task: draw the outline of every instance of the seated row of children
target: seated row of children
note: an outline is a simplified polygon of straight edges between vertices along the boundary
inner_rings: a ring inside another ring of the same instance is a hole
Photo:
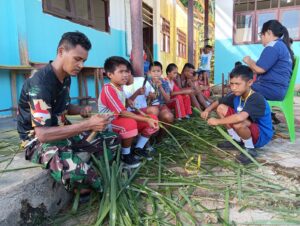
[[[176,80],[178,77],[178,68],[174,63],[167,66],[166,73],[166,77],[162,79],[163,69],[162,64],[157,61],[150,63],[148,76],[144,77],[133,77],[133,70],[131,65],[125,58],[115,56],[108,58],[105,62],[104,67],[106,74],[110,80],[109,84],[104,85],[98,100],[98,109],[100,113],[113,113],[115,116],[111,123],[112,130],[120,135],[122,148],[122,161],[129,167],[133,168],[139,166],[141,158],[152,159],[149,153],[150,148],[145,148],[148,142],[150,137],[158,132],[159,129],[158,120],[169,124],[174,122],[174,115],[172,111],[175,110],[175,117],[177,120],[188,119],[192,113],[191,103],[191,99],[195,97],[196,102],[195,106],[201,109],[200,104],[198,101],[199,96],[203,97],[201,89],[195,86],[194,73],[189,78],[189,69],[193,68],[191,64],[186,64],[181,77],[190,84],[180,88]],[[132,148],[134,140],[137,136],[136,143]]]
[[[270,141],[273,134],[272,125],[270,115],[270,109],[267,103],[261,95],[252,91],[251,88],[253,73],[247,66],[240,66],[235,68],[232,72],[230,78],[230,82],[232,93],[224,98],[217,101],[211,104],[207,98],[207,78],[202,79],[201,75],[197,76],[194,72],[194,65],[187,63],[183,69],[181,75],[178,74],[178,67],[174,64],[169,64],[166,69],[166,77],[162,78],[163,68],[161,63],[157,61],[150,63],[148,76],[142,77],[133,77],[133,71],[129,62],[125,58],[115,56],[108,58],[105,62],[104,67],[106,74],[110,79],[110,83],[104,86],[99,97],[98,104],[100,114],[112,112],[115,116],[111,123],[113,131],[119,134],[122,140],[121,157],[127,168],[134,168],[140,166],[140,161],[143,157],[148,160],[152,159],[150,152],[152,149],[147,146],[150,137],[158,133],[159,127],[159,120],[168,124],[173,123],[174,119],[173,109],[175,113],[176,120],[188,119],[192,113],[191,105],[201,110],[205,109],[201,114],[202,118],[207,119],[209,114],[212,110],[216,109],[220,119],[211,118],[207,121],[209,125],[225,125],[230,135],[237,141],[243,143],[250,155],[256,157],[255,147],[261,147]],[[250,160],[244,155],[240,155],[239,160],[243,163],[249,163]],[[132,144],[137,136],[135,145]],[[226,148],[226,144],[221,148]]]

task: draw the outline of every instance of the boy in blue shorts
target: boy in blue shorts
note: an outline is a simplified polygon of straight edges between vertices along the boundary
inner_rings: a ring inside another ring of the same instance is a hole
[[[272,138],[273,134],[271,114],[270,108],[267,102],[262,95],[252,90],[251,86],[253,82],[253,72],[249,67],[242,65],[234,68],[230,75],[230,87],[232,92],[226,96],[213,103],[200,114],[202,118],[207,119],[209,114],[212,110],[216,109],[219,119],[215,118],[209,118],[207,121],[208,124],[213,126],[220,125],[225,125],[230,136],[241,145],[243,144],[247,151],[252,157],[256,157],[257,155],[255,148],[260,148],[267,144]],[[251,160],[243,154],[239,154],[238,160],[245,165],[251,162]],[[230,142],[225,142],[217,146],[223,149],[233,148]]]

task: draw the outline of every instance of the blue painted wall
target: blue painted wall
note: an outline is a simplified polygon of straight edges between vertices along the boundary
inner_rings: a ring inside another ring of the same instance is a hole
[[[90,51],[88,60],[86,61],[85,66],[91,66],[102,67],[106,58],[113,55],[117,55],[126,57],[126,46],[125,31],[117,29],[111,28],[109,33],[99,31],[62,19],[43,13],[42,4],[42,0],[11,0],[9,1],[0,1],[0,47],[1,51],[0,58],[0,65],[20,65],[18,37],[26,41],[28,49],[28,56],[30,61],[35,62],[47,62],[55,58],[57,45],[63,33],[77,30],[86,34],[92,42],[92,50]],[[11,99],[10,80],[8,71],[0,70],[0,94],[1,98],[0,103],[0,110],[12,107]],[[72,77],[71,96],[78,96],[77,79]],[[94,97],[95,93],[92,77],[88,79],[89,95]],[[23,83],[23,77],[17,79],[18,96]],[[0,115],[6,114],[10,114],[10,112],[0,113]]]
[[[15,10],[13,10],[12,1],[0,1],[0,48],[1,52],[0,57],[0,63],[4,65],[14,64],[18,64],[20,60],[19,59],[18,41],[17,28],[16,21]]]
[[[160,49],[158,45],[159,44],[154,44],[153,47],[153,56],[154,60],[158,60],[160,51]]]
[[[260,44],[242,45],[232,45],[232,39],[228,39],[226,40],[216,40],[215,43],[215,79],[214,84],[220,84],[222,79],[222,73],[224,73],[226,80],[228,74],[233,68],[236,61],[242,61],[243,57],[247,55],[251,56],[252,59],[257,60],[259,57],[264,47]],[[295,54],[296,55],[300,56],[300,42],[294,42],[292,47]],[[300,84],[300,70],[299,70],[296,82],[296,84]]]

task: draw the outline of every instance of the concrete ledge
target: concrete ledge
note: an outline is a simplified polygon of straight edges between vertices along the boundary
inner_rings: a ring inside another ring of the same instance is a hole
[[[32,169],[20,170],[11,172],[7,172],[0,175],[0,225],[32,225],[41,224],[44,218],[55,214],[67,204],[70,200],[71,194],[66,191],[63,186],[55,182],[51,177],[48,171],[40,168],[30,168]],[[17,154],[7,169],[32,166],[30,162],[25,160],[24,153]],[[4,168],[7,162],[0,164],[0,169]]]

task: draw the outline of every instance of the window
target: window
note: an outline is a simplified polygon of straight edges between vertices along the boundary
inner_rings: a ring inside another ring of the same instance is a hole
[[[300,27],[300,11],[299,9],[297,10],[283,10],[281,14],[280,15],[280,21],[288,28],[290,37],[294,39],[299,39]]]
[[[261,30],[263,23],[271,19],[276,19],[280,21],[283,25],[287,27],[291,38],[295,40],[300,40],[300,0],[234,0],[234,29],[233,44],[239,44],[256,43],[260,41],[258,34]]]
[[[84,0],[86,1],[80,0],[43,0],[43,11],[46,13],[62,18],[69,20],[76,23],[91,27],[98,30],[105,31],[109,31],[108,19],[109,5],[109,0]]]
[[[179,29],[177,29],[177,56],[184,58],[186,58],[186,34]]]
[[[236,26],[235,37],[235,41],[238,43],[245,42],[243,43],[250,42],[251,42],[252,38],[253,22],[253,15],[249,14],[250,15],[244,14],[240,14],[236,16]]]
[[[170,51],[170,22],[168,21],[162,17],[161,18],[161,51],[169,53]]]
[[[256,39],[254,40],[259,41],[260,41],[260,36],[258,34],[261,30],[264,23],[269,20],[274,19],[276,19],[276,13],[274,12],[270,12],[262,11],[264,12],[257,13],[256,19],[257,19],[256,23],[257,25],[257,29],[255,33],[256,35]]]

